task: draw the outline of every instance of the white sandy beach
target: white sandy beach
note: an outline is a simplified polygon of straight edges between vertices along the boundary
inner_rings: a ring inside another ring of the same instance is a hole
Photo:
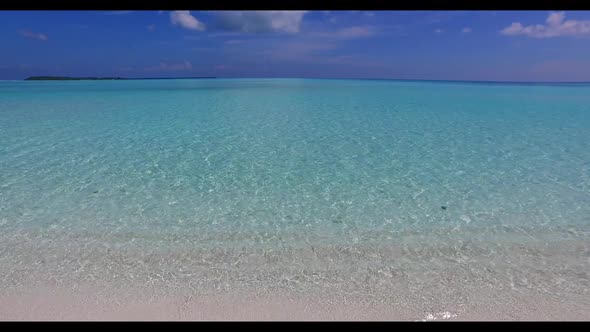
[[[523,246],[524,240],[519,237],[494,249],[483,243],[464,243],[460,248],[427,241],[385,246],[357,245],[290,249],[275,251],[214,249],[147,252],[131,247],[113,250],[86,239],[55,235],[51,243],[36,241],[34,237],[10,237],[3,240],[5,250],[0,262],[5,269],[0,273],[0,320],[408,320],[412,321],[451,320],[588,320],[590,310],[589,290],[585,274],[569,270],[568,265],[581,272],[587,264],[583,258],[586,242],[572,240],[554,243],[533,242]]]
[[[253,320],[257,321],[278,320],[298,320],[377,321],[404,320],[419,321],[462,320],[472,321],[501,320],[543,320],[556,321],[567,320],[582,321],[588,319],[588,306],[554,300],[540,295],[522,295],[506,293],[500,294],[483,291],[469,294],[468,299],[465,303],[454,303],[452,298],[447,299],[438,297],[424,298],[416,293],[408,303],[408,294],[399,299],[392,298],[388,303],[376,303],[372,301],[340,296],[328,297],[320,297],[300,296],[288,293],[259,295],[241,293],[197,296],[184,295],[168,296],[150,296],[146,294],[136,294],[132,296],[104,296],[104,291],[98,290],[73,291],[54,289],[38,289],[15,295],[4,295],[0,297],[0,320],[32,320],[36,321],[53,320],[209,320]]]

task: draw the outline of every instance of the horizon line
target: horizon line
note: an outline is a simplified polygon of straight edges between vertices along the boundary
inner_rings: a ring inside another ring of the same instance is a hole
[[[499,80],[472,80],[450,79],[430,79],[408,78],[365,78],[343,77],[298,77],[294,76],[276,77],[266,77],[268,76],[254,77],[245,76],[241,77],[235,76],[228,77],[206,76],[189,76],[167,77],[139,77],[89,76],[63,76],[40,75],[36,76],[31,76],[21,79],[5,79],[0,81],[59,81],[61,80],[31,80],[27,78],[40,77],[65,78],[61,81],[65,81],[69,79],[74,80],[156,80],[179,79],[306,79],[329,80],[372,80],[395,81],[412,81],[435,82],[479,83],[504,83],[549,84],[590,84],[590,81],[521,81]]]

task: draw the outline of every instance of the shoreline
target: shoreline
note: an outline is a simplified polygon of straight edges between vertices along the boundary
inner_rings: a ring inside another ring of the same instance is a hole
[[[270,321],[274,320],[293,321],[325,320],[338,321],[432,321],[449,320],[472,321],[507,320],[583,321],[588,319],[588,305],[574,301],[567,302],[548,298],[540,294],[499,293],[484,289],[473,290],[468,298],[460,303],[453,303],[438,294],[426,294],[400,295],[387,301],[378,301],[353,295],[333,294],[312,295],[287,292],[220,292],[216,294],[196,294],[178,292],[164,295],[130,290],[117,293],[114,289],[107,293],[91,288],[78,289],[74,291],[56,287],[52,288],[34,288],[18,294],[0,294],[0,321],[21,320],[43,321],[48,320],[136,320],[159,321],[165,320]]]
[[[141,246],[105,247],[103,240],[89,241],[66,236],[45,242],[35,238],[11,237],[2,239],[4,250],[0,260],[4,273],[0,273],[0,320],[411,320],[587,320],[590,309],[588,281],[583,271],[586,262],[583,253],[589,249],[583,239],[564,239],[550,243],[534,242],[525,246],[521,238],[491,247],[473,242],[460,244],[424,241],[386,246],[364,244],[307,248],[259,249],[196,249],[163,247],[150,250]]]

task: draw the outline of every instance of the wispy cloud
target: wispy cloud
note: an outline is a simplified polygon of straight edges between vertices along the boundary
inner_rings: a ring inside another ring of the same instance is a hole
[[[180,63],[174,63],[170,64],[168,63],[162,62],[157,66],[149,67],[144,70],[149,71],[184,71],[191,70],[193,67],[191,63],[191,62],[185,60],[184,62]]]
[[[304,16],[307,11],[221,11],[216,13],[218,26],[223,29],[233,31],[238,31],[250,33],[279,32],[294,33],[298,33]]]
[[[330,64],[354,62],[349,55],[340,57],[342,54],[335,54],[334,51],[340,48],[346,41],[358,38],[366,38],[372,36],[376,33],[377,29],[372,26],[352,26],[338,29],[315,31],[309,31],[291,36],[287,38],[284,36],[271,36],[262,39],[258,38],[253,39],[231,38],[223,43],[229,47],[230,45],[233,50],[227,52],[233,56],[237,54],[235,49],[239,49],[240,59],[248,58],[254,61],[260,61],[260,59],[268,59],[274,61],[282,61],[289,63]]]
[[[462,33],[470,33],[472,32],[472,28],[468,27],[464,27],[462,30]]]
[[[361,55],[340,55],[333,57],[326,57],[323,61],[327,64],[331,64],[355,66],[361,65],[365,67],[373,67],[382,65],[373,59],[373,58]]]
[[[242,40],[239,40],[233,39],[232,40],[228,40],[223,43],[227,45],[243,44],[246,41]]]
[[[441,34],[444,33],[444,30],[439,28],[438,28],[433,31],[437,34]]]
[[[588,81],[590,78],[590,62],[585,60],[562,59],[558,60],[543,61],[533,64],[530,68],[530,73],[535,79],[540,80],[579,81]]]
[[[373,36],[376,32],[376,28],[369,26],[353,26],[339,29],[334,31],[329,31],[315,32],[310,34],[310,36],[316,37],[336,39],[350,39],[368,37]]]
[[[269,56],[274,59],[279,59],[282,61],[302,64],[303,63],[313,65],[342,65],[354,67],[362,66],[363,67],[374,67],[379,65],[376,59],[363,55],[351,54],[337,54],[333,52],[339,49],[338,43],[314,42],[307,41],[305,42],[290,42],[275,44],[273,48],[263,53],[264,56]]]
[[[198,35],[187,35],[183,36],[183,39],[188,40],[203,40],[207,38],[207,36],[202,34]]]
[[[375,29],[371,27],[365,26],[353,26],[355,27],[344,28],[338,31],[338,36],[345,39],[354,38],[368,37],[374,35]]]
[[[113,69],[124,72],[128,72],[136,70],[133,68],[135,67],[129,66],[124,66],[120,67],[117,67]]]
[[[306,41],[284,42],[279,42],[275,43],[267,50],[263,51],[264,54],[269,56],[274,59],[287,60],[287,61],[294,60],[299,62],[302,61],[310,61],[315,56],[339,47],[334,43],[329,43],[318,41],[314,41],[304,40]]]
[[[123,10],[119,11],[109,11],[103,13],[106,15],[124,15],[132,13],[134,11],[126,11]]]
[[[522,35],[534,38],[547,38],[563,36],[590,36],[590,21],[565,20],[565,12],[553,12],[547,17],[545,25],[540,24],[524,26],[519,22],[515,22],[501,31],[502,34],[512,36]]]
[[[42,41],[47,41],[48,39],[47,35],[46,35],[42,33],[37,33],[26,30],[19,30],[18,33],[25,38],[34,39]]]
[[[67,24],[67,25],[72,27],[76,29],[88,29],[89,26],[84,24],[70,23],[71,24]]]
[[[438,24],[452,20],[452,19],[466,14],[466,12],[458,11],[442,11],[438,12],[429,13],[425,15],[418,19],[415,23],[420,24],[430,25],[434,24]]]
[[[147,28],[148,31],[152,32],[156,30],[156,25],[154,24],[150,24],[152,25],[148,25]]]
[[[186,10],[182,11],[174,11],[170,12],[170,19],[173,25],[179,25],[184,28],[191,30],[202,31],[205,29],[205,25],[201,22],[197,20],[194,16],[191,15],[190,11]]]

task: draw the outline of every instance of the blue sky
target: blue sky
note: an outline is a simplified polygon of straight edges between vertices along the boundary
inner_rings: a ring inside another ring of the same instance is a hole
[[[590,11],[551,12],[545,11],[298,11],[114,11],[0,11],[0,79],[20,79],[33,75],[150,77],[214,76],[219,77],[305,77],[470,80],[546,81],[590,81]]]

